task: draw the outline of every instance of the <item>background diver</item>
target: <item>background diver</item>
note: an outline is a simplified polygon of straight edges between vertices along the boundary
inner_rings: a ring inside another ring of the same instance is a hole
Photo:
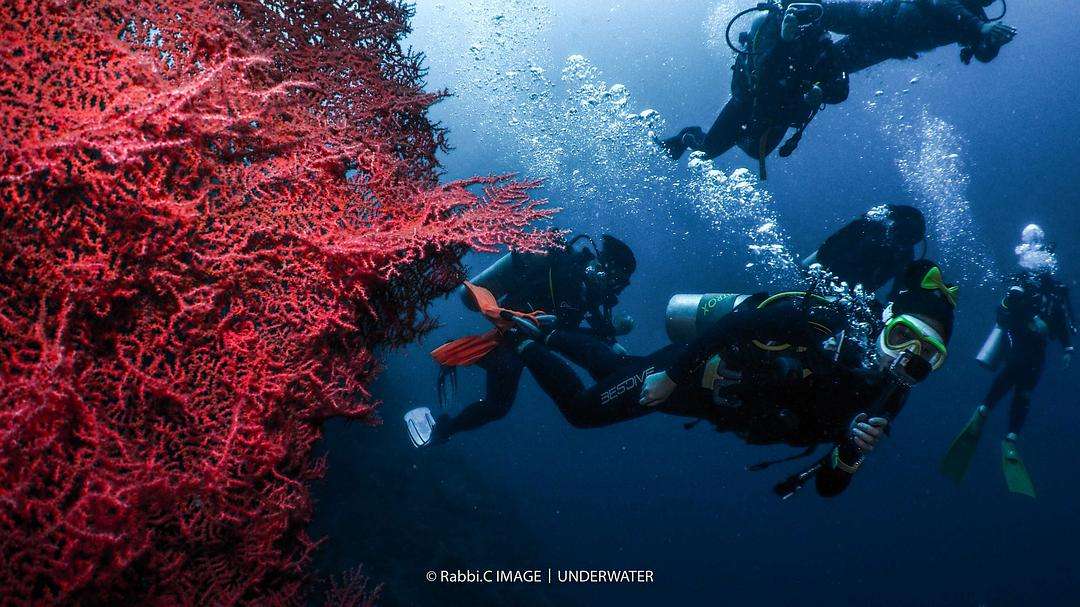
[[[676,296],[669,307],[669,332],[674,340],[696,335],[689,343],[675,343],[646,356],[626,358],[620,369],[587,388],[569,365],[528,326],[520,332],[517,349],[529,370],[571,424],[582,429],[619,423],[656,412],[707,420],[720,431],[731,431],[750,444],[782,443],[806,448],[806,456],[820,443],[835,443],[833,450],[800,477],[800,483],[814,473],[818,492],[825,497],[841,493],[904,404],[908,389],[944,363],[953,322],[957,288],[944,284],[939,267],[928,261],[912,263],[902,280],[902,287],[871,334],[877,347],[844,338],[852,320],[833,300],[803,292],[777,294]],[[686,297],[694,303],[679,311]]]
[[[542,310],[552,345],[576,354],[574,361],[598,377],[610,373],[626,354],[615,338],[633,330],[633,318],[613,312],[620,294],[629,284],[637,261],[629,246],[613,236],[604,234],[598,247],[588,236],[581,235],[541,253],[508,253],[469,282],[491,292],[503,307],[525,312]],[[504,417],[511,410],[524,366],[511,345],[499,340],[492,349],[476,362],[486,373],[485,397],[463,408],[456,416],[444,413],[435,418],[428,407],[420,407],[407,412],[404,419],[415,447],[446,440],[456,433],[475,429]],[[473,364],[452,352],[443,352],[439,391],[442,402],[446,381],[454,381],[454,365]],[[477,304],[470,291],[462,287],[461,298],[466,307],[477,311]],[[442,350],[452,349],[454,344],[447,344]]]
[[[674,136],[659,142],[672,158],[679,159],[687,149],[703,152],[709,159],[721,155],[736,145],[751,157],[759,160],[759,172],[762,179],[766,178],[764,158],[777,147],[789,128],[796,128],[796,132],[781,149],[780,155],[786,157],[793,152],[806,127],[823,105],[840,103],[848,97],[848,77],[835,60],[832,41],[821,25],[821,6],[813,3],[788,3],[769,6],[753,19],[749,31],[739,36],[746,44],[745,49],[735,49],[737,53],[731,83],[731,95],[707,134],[699,127],[686,127]]]
[[[1058,340],[1064,347],[1064,365],[1070,366],[1072,352],[1071,337],[1076,331],[1067,287],[1052,276],[1057,263],[1053,253],[1044,243],[1044,231],[1033,223],[1023,230],[1021,243],[1016,250],[1021,271],[1008,277],[1005,282],[1006,292],[997,311],[997,324],[977,357],[980,363],[997,373],[983,402],[972,415],[969,422],[953,442],[942,464],[942,472],[959,484],[967,471],[989,412],[1009,391],[1013,392],[1007,434],[1001,445],[1003,471],[1009,491],[1035,497],[1034,486],[1020,456],[1016,443],[1030,408],[1031,394],[1039,381],[1044,366],[1047,346],[1050,339]]]
[[[984,10],[997,0],[823,0],[823,29],[846,36],[835,44],[835,56],[839,68],[850,74],[890,59],[917,58],[916,54],[954,43],[961,45],[960,58],[967,65],[973,57],[981,62],[988,62],[996,57],[1001,47],[1013,40],[1017,32],[1015,28],[1000,22],[1007,8],[1003,0],[1001,15],[990,20]]]
[[[820,248],[803,261],[804,266],[820,264],[838,279],[853,287],[860,284],[867,293],[875,293],[887,283],[898,277],[915,258],[915,247],[926,240],[926,223],[923,214],[914,207],[906,205],[880,205],[845,225],[826,239]]]

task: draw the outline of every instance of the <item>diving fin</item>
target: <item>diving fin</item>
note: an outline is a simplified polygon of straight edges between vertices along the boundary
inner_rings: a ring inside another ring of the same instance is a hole
[[[419,448],[423,447],[431,443],[434,436],[434,432],[436,423],[428,407],[420,407],[408,411],[404,416],[404,421],[407,427],[410,439],[414,447]]]
[[[981,434],[982,427],[987,417],[980,406],[973,414],[968,423],[954,439],[941,464],[940,471],[959,485],[965,475],[975,451]]]
[[[1026,495],[1032,498],[1036,498],[1035,490],[1029,474],[1021,458],[1014,440],[1004,439],[1001,444],[1002,454],[1002,468],[1009,491],[1015,493]]]

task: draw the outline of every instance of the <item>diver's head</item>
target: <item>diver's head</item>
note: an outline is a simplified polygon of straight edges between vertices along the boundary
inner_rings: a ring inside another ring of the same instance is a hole
[[[601,244],[596,258],[588,262],[585,268],[585,279],[589,289],[603,297],[615,296],[622,292],[630,283],[630,279],[636,268],[636,259],[630,247],[620,240],[606,233],[601,239]]]
[[[1055,273],[1057,266],[1057,262],[1052,245],[1048,245],[1045,241],[1045,233],[1041,227],[1035,224],[1029,224],[1022,231],[1020,244],[1015,248],[1018,265],[1025,270],[1038,273]]]
[[[906,205],[892,205],[889,207],[892,224],[889,231],[892,241],[899,245],[908,246],[914,246],[926,239],[926,222],[923,213],[914,207]]]
[[[817,27],[823,14],[823,10],[820,2],[788,2],[785,6],[780,28],[781,39],[786,42],[794,41],[808,31]]]
[[[934,371],[943,365],[947,356],[947,345],[952,333],[958,288],[945,283],[940,268],[932,261],[920,260],[910,264],[899,279],[901,283],[898,292],[885,310],[883,317],[885,324],[877,339],[879,365],[883,369],[888,367],[906,351],[926,361]]]
[[[1045,232],[1038,224],[1029,224],[1022,230],[1021,239],[1021,243],[1033,246],[1041,246],[1045,240]]]

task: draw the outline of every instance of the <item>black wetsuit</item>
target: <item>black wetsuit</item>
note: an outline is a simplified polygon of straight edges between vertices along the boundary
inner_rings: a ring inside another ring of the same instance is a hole
[[[823,266],[839,279],[851,285],[861,284],[866,292],[875,293],[888,282],[898,276],[914,258],[913,247],[895,243],[890,236],[888,226],[884,221],[873,219],[864,215],[846,225],[828,238],[819,249],[815,261]]]
[[[823,31],[810,32],[789,43],[779,38],[777,15],[770,15],[760,26],[761,36],[769,39],[770,44],[760,43],[750,47],[762,49],[755,54],[739,55],[733,68],[730,97],[706,135],[700,127],[686,127],[675,137],[663,142],[673,157],[680,157],[685,149],[685,141],[693,141],[689,147],[704,152],[710,159],[723,154],[736,145],[752,158],[761,160],[776,148],[789,128],[803,129],[820,108],[807,105],[804,96],[814,84],[822,88],[822,103],[835,104],[846,100],[849,91],[847,75],[837,66],[830,37]]]
[[[1056,339],[1066,347],[1071,346],[1071,337],[1075,330],[1067,287],[1047,273],[1022,272],[1009,277],[1006,281],[1007,292],[998,311],[998,323],[1007,334],[1009,348],[1002,368],[994,379],[983,404],[992,409],[1011,389],[1013,394],[1008,428],[1009,432],[1020,433],[1030,408],[1030,397],[1042,374],[1049,339]]]
[[[824,29],[846,36],[834,46],[839,67],[848,73],[853,73],[889,59],[916,58],[918,53],[932,50],[941,46],[957,43],[982,62],[988,62],[998,55],[999,48],[981,45],[981,28],[987,21],[987,15],[979,3],[973,0],[823,0],[823,22]]]
[[[830,332],[816,314],[810,316],[799,297],[758,308],[759,298],[744,303],[690,345],[671,345],[644,357],[630,357],[617,363],[618,371],[587,388],[570,367],[549,348],[537,342],[523,346],[521,358],[570,423],[578,428],[593,428],[618,423],[656,412],[707,420],[721,431],[731,431],[750,444],[782,443],[802,447],[835,442],[841,461],[852,465],[861,457],[850,435],[850,422],[860,412],[894,418],[907,396],[900,395],[880,403],[885,386],[884,374],[864,371],[850,360],[834,361],[835,353],[821,347]],[[678,386],[666,402],[652,408],[638,404],[642,383],[649,374],[665,370]],[[838,468],[827,457],[817,477],[818,492],[826,496],[837,495],[847,487],[852,475]],[[714,372],[721,355],[726,373]]]
[[[570,358],[597,378],[610,373],[609,359],[619,360],[621,356],[614,348],[614,330],[611,323],[611,310],[618,301],[612,296],[593,293],[585,284],[584,268],[595,256],[589,251],[557,246],[543,255],[514,253],[512,257],[514,283],[498,303],[504,308],[525,312],[540,310],[556,316],[556,326],[549,339],[555,344],[581,356]],[[435,426],[438,436],[445,439],[458,432],[472,430],[504,417],[510,410],[517,394],[523,364],[511,344],[503,343],[477,363],[486,373],[485,397],[465,407],[456,416],[442,415]],[[596,351],[604,353],[608,358],[595,356]],[[583,320],[589,327],[581,327]]]

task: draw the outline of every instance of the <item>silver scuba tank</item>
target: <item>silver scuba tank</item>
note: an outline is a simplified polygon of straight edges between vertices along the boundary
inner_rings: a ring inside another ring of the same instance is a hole
[[[1007,337],[1003,329],[996,324],[982,346],[976,357],[976,361],[985,368],[992,371],[997,370],[1001,363],[1008,345]]]
[[[507,293],[512,286],[514,280],[512,254],[508,252],[487,268],[468,281],[473,284],[484,288],[491,292],[497,300]],[[464,305],[471,310],[476,311],[478,307],[469,291],[463,286],[458,289],[459,295]]]
[[[676,294],[670,298],[666,311],[666,326],[668,335],[673,343],[688,343],[721,318],[730,313],[751,296],[747,294],[727,293],[713,294]]]

